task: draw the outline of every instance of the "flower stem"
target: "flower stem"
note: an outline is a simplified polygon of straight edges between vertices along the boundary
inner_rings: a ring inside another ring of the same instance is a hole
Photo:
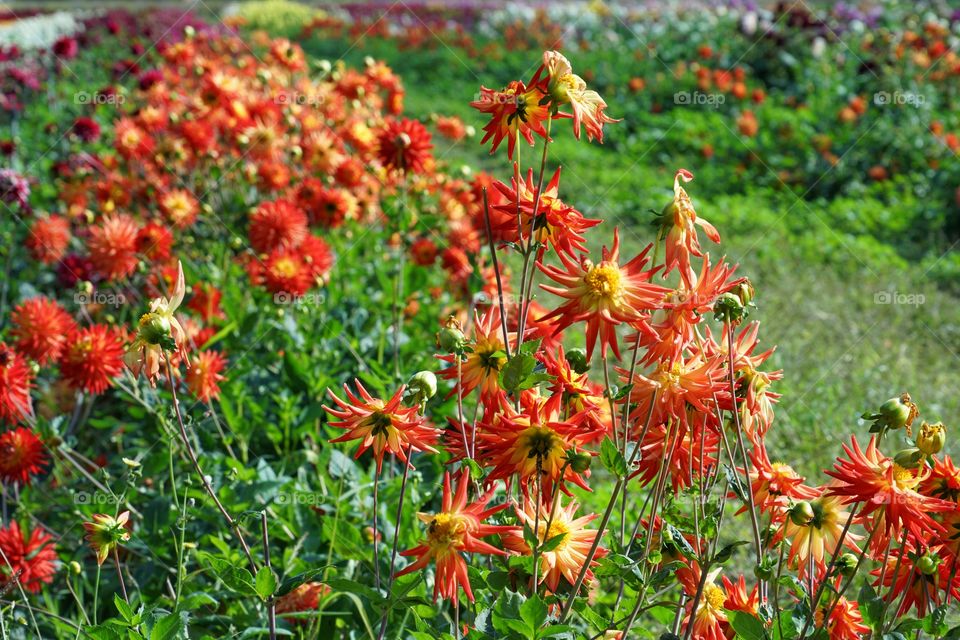
[[[387,595],[389,597],[393,584],[393,578],[395,562],[398,548],[398,542],[402,512],[409,471],[411,467],[410,458],[413,452],[411,446],[408,450],[407,459],[404,465],[404,470],[402,478],[399,498],[395,515],[395,522],[387,583]],[[380,627],[377,640],[383,640],[387,629],[388,617],[389,609],[385,607],[382,615]]]
[[[271,562],[267,512],[265,510],[261,512],[262,537],[264,548],[264,559],[265,565],[268,570],[272,571],[272,566]],[[267,602],[269,634],[270,640],[276,640],[276,603],[272,593]]]
[[[195,470],[208,494],[212,499],[242,548],[252,569],[254,575],[258,570],[248,545],[245,540],[238,524],[225,508],[217,496],[215,491],[203,472],[186,430],[177,397],[169,355],[164,351],[167,375],[179,428],[180,437]]]

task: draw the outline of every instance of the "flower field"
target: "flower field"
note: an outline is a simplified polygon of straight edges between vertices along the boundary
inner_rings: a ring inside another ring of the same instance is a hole
[[[234,638],[366,639],[957,640],[960,636],[960,471],[953,460],[960,344],[960,115],[960,16],[936,3],[759,7],[746,3],[354,3],[318,7],[268,0],[221,7],[0,11],[0,265],[0,639],[155,640]]]

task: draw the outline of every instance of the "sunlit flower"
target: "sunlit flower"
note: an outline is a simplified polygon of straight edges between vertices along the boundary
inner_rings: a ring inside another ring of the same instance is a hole
[[[6,484],[17,483],[21,485],[30,485],[31,476],[42,473],[48,464],[48,458],[43,441],[29,428],[19,427],[0,434],[0,481]]]
[[[726,640],[724,630],[728,620],[726,613],[727,594],[725,590],[714,582],[719,569],[711,571],[704,580],[700,598],[697,604],[696,612],[692,612],[697,588],[701,581],[701,568],[694,562],[691,567],[684,567],[676,572],[687,596],[686,615],[681,626],[685,629],[691,624],[690,637],[699,640]]]
[[[469,350],[459,367],[461,377],[454,393],[458,389],[463,397],[479,387],[481,398],[489,398],[500,392],[499,379],[500,372],[507,362],[500,316],[498,307],[492,306],[481,316],[476,314],[474,325],[474,338],[469,345]],[[457,382],[458,368],[456,361],[459,355],[451,353],[436,356],[450,365],[439,373],[442,377]]]
[[[554,250],[574,256],[576,252],[587,252],[583,233],[588,229],[600,223],[600,219],[589,219],[574,208],[560,200],[558,196],[561,169],[559,167],[538,198],[537,191],[532,169],[518,186],[515,178],[510,186],[498,181],[494,185],[502,195],[502,203],[493,207],[506,214],[502,218],[502,228],[497,230],[502,237],[517,238],[517,225],[521,224],[524,235],[529,233],[534,223],[533,236],[541,244],[553,246]],[[519,224],[516,215],[518,199],[520,214]],[[535,207],[537,214],[535,224],[533,218]]]
[[[173,226],[183,229],[193,224],[199,211],[199,204],[194,196],[188,191],[184,189],[176,189],[165,192],[161,195],[158,201],[159,208]]]
[[[834,606],[832,598],[826,598],[827,603],[818,608],[815,614],[815,628],[824,628],[824,617],[826,613],[825,609],[833,605],[829,618],[825,627],[830,640],[859,640],[871,631],[863,622],[857,601],[849,601],[846,597],[841,596]]]
[[[937,546],[918,548],[913,544],[908,542],[905,549],[896,546],[886,557],[887,567],[878,567],[870,573],[877,578],[872,584],[879,590],[886,590],[886,598],[889,604],[900,602],[900,606],[893,614],[898,617],[906,616],[910,610],[916,608],[917,618],[924,618],[927,612],[939,606],[947,596],[954,601],[960,600],[960,580],[957,576],[956,566],[953,562],[940,557],[941,548]]]
[[[629,323],[637,328],[649,331],[647,310],[657,308],[668,289],[651,283],[650,279],[657,269],[644,271],[650,246],[623,266],[619,264],[620,256],[619,233],[615,230],[612,249],[603,248],[601,261],[595,264],[584,256],[579,263],[562,253],[557,254],[564,268],[540,264],[538,268],[561,286],[541,285],[543,289],[567,300],[546,318],[558,317],[558,331],[578,322],[585,321],[588,359],[592,356],[593,349],[599,339],[602,354],[606,355],[608,347],[620,358],[616,328],[622,323]]]
[[[481,86],[479,99],[470,103],[470,106],[491,116],[491,120],[483,127],[485,134],[480,143],[485,144],[492,139],[491,155],[506,137],[508,147],[508,157],[512,160],[518,137],[522,137],[530,146],[534,145],[534,133],[546,139],[546,131],[543,124],[550,116],[548,107],[542,103],[545,93],[537,87],[527,87],[522,81],[512,81],[500,92]]]
[[[69,335],[76,327],[74,320],[57,302],[43,296],[39,296],[25,301],[16,307],[11,314],[12,325],[11,336],[15,339],[18,351],[32,358],[42,365],[58,358],[66,343]]]
[[[674,199],[663,210],[658,220],[660,228],[658,238],[666,240],[664,274],[670,273],[674,268],[678,268],[688,287],[692,287],[695,275],[691,267],[690,256],[702,257],[696,226],[701,226],[709,239],[716,243],[720,243],[720,236],[715,227],[696,214],[689,196],[680,184],[681,180],[688,182],[693,179],[693,174],[683,168],[676,172],[674,182]]]
[[[729,580],[726,576],[722,576],[722,580],[726,594],[725,608],[729,611],[741,611],[755,616],[758,615],[760,600],[759,595],[758,584],[754,584],[752,590],[748,592],[747,590],[745,577],[741,574],[736,582]]]
[[[358,393],[354,394],[345,383],[343,388],[347,399],[341,399],[328,389],[329,396],[340,409],[323,406],[326,411],[339,420],[329,422],[331,426],[347,430],[346,434],[330,441],[335,443],[356,440],[361,440],[355,458],[359,456],[372,447],[377,463],[377,472],[381,470],[384,456],[387,451],[407,463],[409,454],[415,451],[437,452],[432,446],[440,435],[418,412],[417,407],[403,407],[402,400],[405,387],[401,387],[387,402],[370,395],[359,380],[354,380]]]
[[[888,535],[893,527],[905,527],[915,538],[924,539],[932,533],[942,532],[943,528],[930,515],[935,512],[955,510],[957,504],[920,494],[916,489],[929,472],[921,469],[911,469],[902,467],[880,452],[876,445],[876,438],[872,437],[865,451],[861,449],[854,436],[850,445],[843,446],[848,459],[838,459],[833,470],[825,472],[839,481],[828,489],[831,494],[845,497],[847,502],[864,502],[860,515],[864,518],[875,513],[882,516],[883,534]]]
[[[537,86],[550,97],[552,104],[558,107],[569,105],[572,111],[575,138],[580,139],[581,125],[586,129],[588,140],[596,139],[603,143],[603,124],[619,122],[603,113],[608,106],[596,91],[587,89],[586,83],[580,76],[573,74],[571,64],[562,54],[556,51],[546,51],[543,55],[543,63],[531,81],[530,86]]]
[[[51,536],[37,527],[30,532],[22,531],[17,521],[13,519],[7,527],[0,528],[0,550],[3,556],[0,566],[0,570],[8,577],[19,581],[28,592],[39,593],[43,585],[52,583],[58,564],[57,554]]]
[[[754,503],[763,512],[779,511],[795,500],[812,500],[821,495],[816,489],[806,486],[803,478],[796,473],[790,465],[780,462],[770,462],[765,445],[762,441],[757,441],[749,454],[751,464],[750,469],[751,489],[753,493]]]
[[[826,565],[824,557],[834,553],[850,513],[843,511],[840,499],[835,496],[827,496],[808,502],[813,516],[806,524],[798,524],[793,517],[786,518],[784,526],[784,537],[790,540],[788,563],[797,570],[800,578],[804,579],[809,573],[809,560],[811,554],[818,574],[825,572]],[[853,542],[860,537],[848,531],[843,543],[855,550]]]
[[[515,510],[521,523],[535,532],[539,545],[563,535],[551,548],[540,553],[539,582],[545,582],[550,591],[557,592],[562,577],[572,586],[576,581],[597,535],[597,531],[586,528],[597,517],[597,513],[576,518],[575,514],[579,506],[575,501],[563,507],[559,500],[550,520],[551,504],[539,504],[539,516],[535,500],[526,500]],[[525,555],[533,554],[519,529],[501,536],[504,546],[511,551]],[[606,555],[607,550],[600,545],[590,563],[591,568],[597,566],[598,560]],[[588,568],[584,584],[589,585],[594,579],[593,571]]]
[[[185,295],[185,285],[182,266],[178,260],[176,278],[169,298],[162,296],[151,300],[148,312],[142,315],[138,323],[137,335],[124,357],[124,362],[130,369],[134,376],[138,377],[142,372],[152,385],[159,376],[161,361],[166,353],[175,353],[182,358],[186,356],[186,338],[184,330],[175,315]]]
[[[503,504],[489,509],[485,507],[493,497],[492,489],[468,506],[467,495],[470,484],[469,472],[464,469],[458,479],[455,492],[451,490],[450,473],[444,473],[442,505],[439,513],[418,513],[418,517],[427,527],[426,539],[414,548],[401,552],[404,557],[415,557],[416,561],[397,573],[399,576],[422,570],[432,561],[436,564],[434,599],[440,598],[453,601],[454,606],[458,606],[458,589],[462,588],[468,599],[473,603],[474,597],[470,585],[466,563],[461,553],[470,553],[497,555],[507,555],[504,551],[484,542],[482,538],[497,534],[505,535],[514,531],[516,527],[488,525],[482,521],[507,507]]]
[[[130,539],[129,511],[125,511],[114,517],[106,514],[94,514],[91,521],[83,523],[88,543],[95,552],[98,564],[102,565],[113,551]]]
[[[250,216],[249,231],[250,244],[257,253],[267,253],[278,248],[292,249],[298,246],[308,234],[308,222],[307,217],[303,210],[292,202],[285,199],[273,201],[267,201],[260,204]]]

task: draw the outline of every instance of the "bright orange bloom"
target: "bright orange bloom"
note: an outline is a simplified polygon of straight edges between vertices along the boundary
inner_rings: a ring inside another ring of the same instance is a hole
[[[564,268],[541,264],[537,265],[546,275],[561,286],[541,285],[543,289],[568,300],[543,319],[558,318],[557,332],[579,321],[586,321],[587,352],[588,359],[592,356],[593,348],[599,338],[602,354],[606,355],[608,346],[620,358],[616,329],[621,323],[628,323],[640,330],[650,331],[647,311],[660,305],[668,289],[651,283],[650,279],[657,269],[643,271],[651,245],[623,266],[619,264],[619,234],[615,229],[612,249],[603,248],[601,261],[595,264],[584,256],[579,263],[562,253],[557,254]]]
[[[726,594],[725,608],[729,611],[741,611],[756,616],[759,609],[759,597],[758,584],[754,584],[753,588],[749,593],[747,590],[745,577],[741,574],[736,582],[729,580],[726,576],[722,576],[722,580]]]
[[[203,402],[208,403],[220,395],[220,383],[226,378],[221,374],[227,363],[226,358],[218,351],[208,350],[199,352],[191,358],[191,365],[186,377],[187,386],[193,395]]]
[[[716,455],[719,450],[720,436],[712,414],[690,411],[688,417],[673,422],[671,426],[664,422],[652,423],[640,444],[641,454],[636,470],[630,477],[639,476],[641,483],[645,485],[655,480],[663,467],[670,477],[671,485],[675,492],[692,485],[694,480],[710,469],[715,469],[717,465]],[[641,433],[644,425],[640,423],[635,430]]]
[[[729,395],[725,382],[723,360],[719,357],[704,358],[700,355],[693,355],[685,360],[680,360],[671,364],[662,363],[647,377],[635,371],[633,379],[629,379],[629,371],[620,367],[615,368],[624,383],[633,385],[630,392],[630,402],[637,404],[630,417],[642,427],[650,413],[650,424],[660,424],[671,418],[683,422],[687,422],[688,406],[708,415],[714,413],[713,398],[721,399]],[[651,413],[651,402],[655,403]]]
[[[596,517],[597,513],[577,518],[573,517],[580,505],[573,501],[564,507],[559,501],[550,521],[551,504],[540,504],[538,517],[535,501],[525,500],[522,507],[518,506],[515,511],[521,523],[534,531],[540,544],[562,535],[562,539],[551,550],[540,552],[539,582],[545,582],[550,591],[556,592],[562,576],[570,585],[575,584],[579,573],[596,538],[597,531],[585,528]],[[520,529],[517,528],[501,537],[506,548],[522,555],[531,555],[532,551],[526,542]],[[598,560],[606,555],[607,550],[599,545],[596,553],[590,564],[591,569],[598,564]],[[584,579],[588,586],[594,579],[594,573],[588,569]]]
[[[942,460],[934,457],[929,476],[921,483],[920,490],[924,494],[955,502],[960,500],[960,469],[953,462],[949,455],[945,455]]]
[[[677,571],[677,575],[688,597],[686,608],[687,612],[681,628],[685,629],[692,624],[691,638],[698,640],[726,640],[725,631],[728,621],[725,610],[728,596],[725,590],[714,582],[718,569],[711,572],[705,580],[695,614],[692,610],[696,590],[701,578],[702,569],[695,563],[690,567],[683,567]]]
[[[111,386],[114,379],[122,373],[124,365],[124,335],[119,329],[100,324],[96,324],[76,331],[71,337],[59,360],[59,365],[62,378],[72,389],[80,389],[92,394],[101,394]]]
[[[827,632],[830,640],[859,640],[872,630],[863,623],[857,601],[849,601],[846,597],[840,597],[832,611],[826,625]],[[830,605],[825,604],[816,611],[815,618],[815,628],[824,628],[824,623],[823,619],[826,613],[825,608]],[[826,598],[827,602],[832,602],[830,598]]]
[[[505,137],[508,144],[508,157],[512,160],[518,136],[522,136],[530,146],[534,145],[534,133],[546,139],[546,131],[543,124],[550,116],[548,107],[540,103],[545,96],[543,91],[536,87],[527,88],[522,81],[511,81],[503,91],[495,91],[481,86],[479,100],[471,102],[470,106],[491,116],[490,122],[484,126],[485,134],[480,143],[485,144],[492,138],[491,154],[495,152]]]
[[[583,477],[590,474],[588,469],[582,476],[565,463],[567,450],[578,447],[591,439],[592,435],[589,429],[583,427],[584,415],[578,414],[565,420],[561,419],[562,399],[559,394],[547,399],[526,392],[522,397],[523,409],[519,414],[500,415],[500,420],[484,427],[478,435],[478,447],[483,453],[479,457],[484,464],[493,468],[488,477],[489,482],[499,479],[507,480],[517,474],[522,485],[527,488],[531,480],[542,475],[543,482],[542,491],[545,496],[551,494],[555,482],[569,481],[584,489],[589,489]]]
[[[459,475],[455,492],[451,491],[450,473],[445,473],[444,478],[441,512],[434,514],[418,513],[418,517],[427,527],[426,539],[414,548],[401,552],[404,557],[417,557],[416,561],[395,575],[399,576],[424,569],[432,560],[436,563],[434,599],[440,598],[453,601],[454,606],[458,606],[458,589],[462,588],[468,599],[473,602],[474,598],[469,581],[466,564],[461,552],[495,555],[508,555],[504,551],[484,542],[481,538],[497,534],[505,535],[516,530],[516,527],[489,525],[482,522],[491,516],[507,507],[506,503],[487,510],[486,505],[493,496],[492,488],[472,504],[467,505],[467,495],[470,484],[469,472],[465,469]]]
[[[558,345],[556,350],[542,349],[539,356],[544,365],[546,373],[554,377],[550,388],[551,394],[561,396],[566,415],[583,414],[584,426],[591,431],[590,441],[599,441],[610,432],[612,425],[609,401],[603,397],[603,388],[590,382],[587,373],[576,374],[567,360],[563,345]]]
[[[921,469],[908,469],[896,464],[893,459],[882,454],[876,446],[876,438],[872,437],[865,452],[861,449],[854,436],[850,446],[842,446],[849,459],[838,459],[834,469],[825,472],[840,481],[829,489],[830,494],[847,497],[846,503],[859,502],[865,503],[859,515],[864,518],[875,513],[882,518],[883,533],[888,536],[893,528],[905,527],[916,539],[926,539],[930,534],[943,533],[943,527],[931,517],[931,513],[956,510],[956,503],[923,495],[915,489],[930,473]]]
[[[97,225],[91,226],[88,247],[91,260],[99,273],[109,280],[116,280],[129,276],[135,271],[137,264],[137,249],[138,227],[133,218],[125,214],[104,216]]]
[[[926,617],[927,612],[943,603],[946,596],[955,602],[960,599],[960,576],[956,575],[955,566],[949,556],[941,557],[942,548],[938,546],[918,548],[908,541],[905,551],[898,546],[892,550],[887,559],[886,571],[881,567],[874,569],[870,574],[877,577],[873,584],[880,591],[882,586],[887,592],[885,598],[890,604],[901,600],[901,605],[894,615],[899,617],[904,616],[915,606],[918,618]],[[879,578],[883,575],[882,584]]]
[[[458,386],[450,393],[456,393],[457,388],[463,397],[479,387],[482,400],[492,398],[500,391],[499,376],[501,370],[507,362],[499,309],[498,305],[493,305],[481,316],[475,314],[474,331],[475,337],[470,345],[470,350],[460,365],[461,379]],[[440,371],[440,375],[446,379],[457,381],[458,369],[456,361],[459,356],[455,353],[436,356],[441,360],[451,365]],[[514,336],[508,333],[508,338],[514,343]]]
[[[798,475],[791,466],[781,462],[770,462],[764,442],[758,441],[754,445],[749,455],[751,461],[750,474],[754,503],[763,512],[772,512],[776,515],[788,506],[791,501],[816,499],[820,494],[818,491],[804,484],[804,478]],[[741,512],[748,507],[744,506]]]
[[[391,120],[387,121],[378,139],[378,156],[384,167],[407,173],[425,173],[433,159],[431,153],[433,146],[431,142],[431,135],[424,125],[418,121],[409,119]]]
[[[696,225],[701,226],[709,239],[716,243],[720,243],[720,236],[715,227],[696,214],[689,196],[680,184],[680,180],[687,182],[693,179],[693,174],[684,169],[680,169],[675,173],[673,201],[665,207],[659,218],[660,230],[658,238],[666,238],[664,274],[668,274],[675,268],[679,268],[682,277],[689,287],[692,286],[695,276],[690,263],[690,256],[703,257],[697,234]]]
[[[384,455],[387,451],[407,463],[409,452],[418,451],[437,452],[432,446],[440,434],[419,415],[417,407],[402,407],[402,397],[406,387],[402,387],[386,402],[370,395],[358,379],[354,381],[359,394],[352,393],[347,385],[343,387],[347,400],[342,400],[328,389],[329,394],[340,410],[324,406],[327,413],[341,420],[329,422],[331,426],[349,430],[346,434],[330,441],[335,443],[359,439],[361,443],[354,457],[359,457],[372,446],[377,464],[377,472],[381,472]]]
[[[603,124],[619,122],[603,113],[608,106],[597,92],[588,89],[584,80],[572,72],[572,67],[567,58],[557,51],[546,51],[543,55],[543,63],[529,84],[533,86],[539,86],[540,90],[549,95],[553,105],[557,107],[569,105],[572,111],[574,134],[580,140],[581,124],[585,127],[588,140],[596,139],[602,143],[603,139]]]
[[[556,251],[572,256],[577,252],[587,252],[583,233],[588,229],[600,223],[600,219],[588,219],[580,212],[560,200],[558,196],[561,168],[558,167],[554,175],[543,190],[537,204],[537,191],[532,169],[528,170],[527,178],[518,185],[515,178],[510,186],[498,181],[493,186],[502,193],[502,203],[493,207],[506,214],[500,218],[503,227],[497,230],[502,237],[517,238],[517,221],[516,214],[518,197],[520,212],[520,223],[525,234],[529,233],[536,204],[537,211],[536,226],[534,236],[538,242],[552,245]],[[541,249],[541,255],[545,248]]]

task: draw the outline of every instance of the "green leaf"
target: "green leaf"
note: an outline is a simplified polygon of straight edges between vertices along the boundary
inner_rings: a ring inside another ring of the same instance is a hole
[[[625,459],[615,443],[607,436],[601,444],[600,460],[604,467],[612,474],[618,477],[624,477],[627,473],[627,464]]]
[[[717,552],[714,558],[714,562],[722,564],[729,560],[735,549],[741,546],[750,544],[749,541],[738,541],[727,545]]]
[[[277,587],[277,579],[271,568],[264,566],[261,567],[256,576],[255,587],[258,595],[265,601],[273,595]]]
[[[149,640],[174,640],[180,636],[185,626],[181,614],[171,613],[159,619],[152,628],[149,636]]]
[[[125,621],[130,622],[133,617],[133,612],[128,603],[118,594],[118,593],[114,593],[114,602],[118,612]]]
[[[568,534],[565,532],[552,537],[544,542],[540,547],[540,552],[547,552],[555,550],[564,540]]]
[[[206,561],[214,573],[224,584],[228,588],[241,595],[254,596],[258,593],[255,588],[253,575],[246,569],[235,565],[229,561],[212,555],[208,553],[200,552],[197,557],[202,561]]]
[[[939,606],[928,614],[923,620],[923,630],[932,636],[936,637],[944,635],[948,631],[948,626],[946,622],[946,615],[947,611],[946,606]]]
[[[728,616],[729,622],[737,635],[745,640],[765,640],[766,636],[766,631],[762,623],[758,618],[743,611],[733,611]]]
[[[547,607],[538,594],[533,594],[520,606],[520,618],[528,625],[529,631],[533,632],[535,638],[537,635],[537,631],[546,622],[548,611]]]

